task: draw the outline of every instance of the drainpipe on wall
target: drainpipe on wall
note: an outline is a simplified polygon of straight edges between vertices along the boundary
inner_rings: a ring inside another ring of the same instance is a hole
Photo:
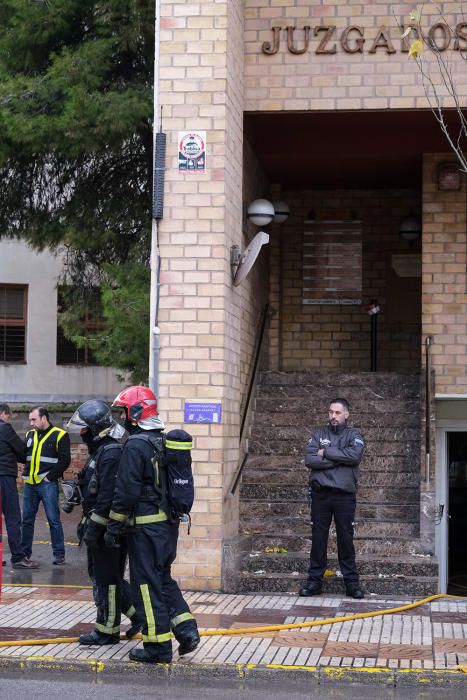
[[[159,171],[157,155],[157,148],[160,144],[162,133],[157,134],[157,126],[159,110],[159,68],[160,46],[160,8],[161,0],[155,0],[155,31],[154,64],[153,113],[153,194],[150,267],[151,271],[150,294],[150,322],[149,345],[149,386],[158,397],[159,388],[160,330],[158,324],[158,316],[160,285],[160,255],[158,235],[158,219],[162,219],[162,199],[160,189]],[[164,140],[164,157],[165,161],[165,138]],[[159,189],[159,199],[155,190]],[[163,194],[163,177],[162,179],[162,196]],[[158,198],[160,206],[156,207]]]

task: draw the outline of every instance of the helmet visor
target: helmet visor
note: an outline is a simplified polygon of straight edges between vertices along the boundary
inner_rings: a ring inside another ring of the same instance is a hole
[[[113,425],[111,429],[108,433],[109,436],[115,439],[119,439],[123,437],[124,436],[126,431],[124,427],[119,423],[115,421],[114,421]]]
[[[65,428],[71,433],[76,434],[80,434],[81,430],[89,426],[80,418],[79,413],[79,409],[75,411],[75,412],[69,420]]]

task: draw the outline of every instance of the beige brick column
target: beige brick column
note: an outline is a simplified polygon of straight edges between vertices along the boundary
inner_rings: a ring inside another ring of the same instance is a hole
[[[439,191],[437,179],[437,167],[442,162],[454,160],[452,154],[433,155],[424,155],[423,172],[422,308],[422,341],[424,345],[427,335],[432,337],[431,355],[434,374],[434,389],[436,394],[466,394],[467,388],[467,281],[466,273],[467,251],[466,221],[467,209],[465,177],[460,191]],[[431,459],[431,483],[425,483],[422,465],[420,528],[420,536],[426,552],[433,552],[435,536],[434,514],[436,510],[435,475],[435,441],[433,436]]]
[[[175,572],[184,588],[215,589],[221,586],[222,540],[238,527],[238,514],[234,506],[228,511],[224,505],[224,493],[238,461],[238,437],[240,390],[241,303],[245,292],[231,289],[230,245],[241,244],[242,207],[243,27],[243,3],[239,0],[182,2],[178,0],[162,0],[159,102],[163,109],[163,126],[167,136],[167,149],[164,217],[160,225],[160,248],[162,264],[160,314],[161,344],[160,381],[160,411],[168,427],[183,427],[194,435],[194,463],[196,494],[191,535],[181,539]],[[191,174],[178,172],[177,159],[178,132],[183,130],[206,131],[207,173]],[[222,424],[183,424],[184,401],[220,402],[222,406]]]

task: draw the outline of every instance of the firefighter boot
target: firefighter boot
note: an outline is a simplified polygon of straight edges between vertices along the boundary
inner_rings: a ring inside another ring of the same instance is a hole
[[[111,635],[102,633],[97,630],[93,630],[90,634],[84,634],[79,637],[79,643],[83,645],[95,645],[100,646],[105,645],[118,644],[120,641],[120,634],[113,634]]]
[[[172,646],[170,642],[168,643],[146,643],[143,648],[134,649],[130,650],[129,655],[130,660],[147,663],[172,663]]]
[[[174,632],[179,645],[178,651],[179,657],[192,652],[196,649],[200,642],[200,637],[196,623],[194,620],[189,623],[184,623],[178,626]]]

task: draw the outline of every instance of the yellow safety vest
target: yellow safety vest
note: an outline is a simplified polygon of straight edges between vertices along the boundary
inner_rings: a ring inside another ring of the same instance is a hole
[[[41,482],[46,475],[58,462],[57,450],[59,442],[66,433],[64,430],[56,427],[51,427],[49,431],[39,440],[38,432],[35,430],[29,431],[26,435],[26,441],[27,453],[24,480],[26,484],[36,484]]]

